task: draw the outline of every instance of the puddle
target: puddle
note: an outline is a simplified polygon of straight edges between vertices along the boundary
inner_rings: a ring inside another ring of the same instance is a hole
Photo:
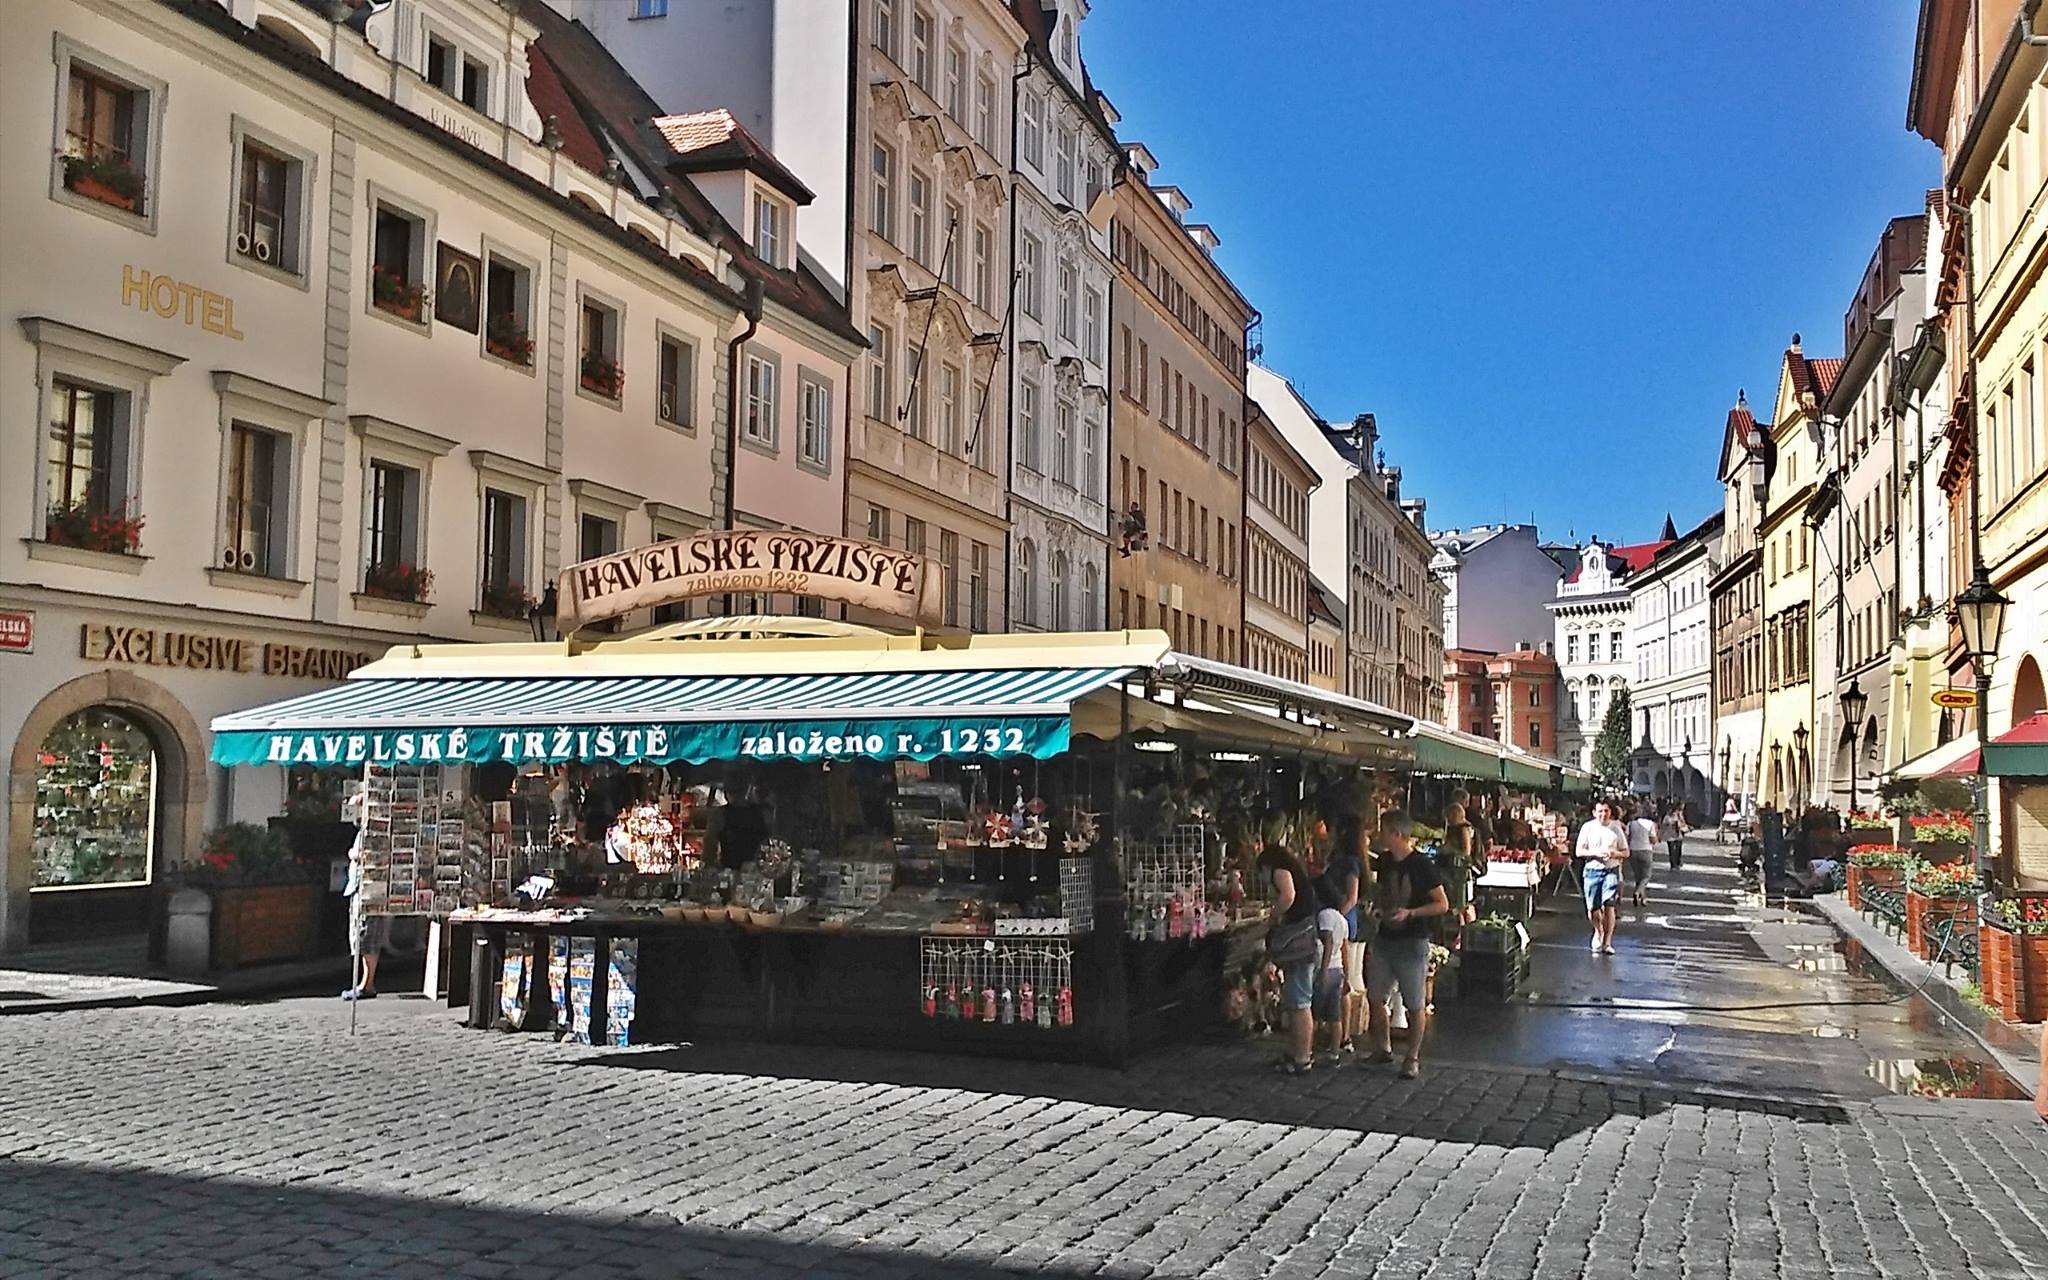
[[[1966,1057],[1952,1056],[1921,1059],[1873,1059],[1869,1069],[1870,1078],[1889,1091],[1898,1095],[1928,1098],[2019,1100],[2030,1098],[2031,1094],[2009,1078],[1996,1066]]]

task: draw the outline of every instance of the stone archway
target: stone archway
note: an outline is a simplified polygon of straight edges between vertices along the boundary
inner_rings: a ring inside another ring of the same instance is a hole
[[[71,680],[51,691],[29,711],[9,757],[7,795],[7,832],[4,893],[0,893],[0,952],[25,948],[29,938],[38,752],[53,728],[74,714],[100,705],[130,714],[150,732],[159,753],[157,784],[161,807],[160,844],[155,854],[159,867],[183,861],[202,841],[210,789],[202,731],[187,709],[161,685],[124,670],[104,670]]]
[[[2044,692],[2044,684],[2041,670],[2033,655],[2023,657],[2016,672],[2012,691],[2010,724],[2016,724],[2029,717],[2048,710],[2048,692]]]

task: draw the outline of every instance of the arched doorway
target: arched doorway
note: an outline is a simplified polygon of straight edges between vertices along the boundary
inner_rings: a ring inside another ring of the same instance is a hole
[[[2016,672],[2012,695],[2010,724],[2014,724],[2048,709],[2048,692],[2044,692],[2043,676],[2039,666],[2031,654],[2022,659]]]
[[[20,949],[31,941],[138,931],[147,923],[150,898],[164,870],[198,848],[205,820],[208,782],[200,729],[186,708],[163,687],[127,671],[107,670],[74,679],[54,689],[30,710],[10,753],[5,893],[0,895],[0,950]]]

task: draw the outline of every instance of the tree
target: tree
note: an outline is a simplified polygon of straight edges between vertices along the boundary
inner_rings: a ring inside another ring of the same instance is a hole
[[[1633,721],[1629,689],[1624,686],[1614,690],[1606,711],[1601,730],[1595,742],[1592,759],[1592,772],[1603,782],[1616,789],[1626,789],[1630,783],[1628,760],[1633,746],[1631,737]]]

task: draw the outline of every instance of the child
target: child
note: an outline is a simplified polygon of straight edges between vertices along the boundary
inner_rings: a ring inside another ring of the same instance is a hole
[[[1345,945],[1350,937],[1344,914],[1332,907],[1324,905],[1317,913],[1316,926],[1321,944],[1313,1008],[1316,1029],[1323,1041],[1320,1065],[1327,1069],[1339,1066],[1339,1048],[1345,1043],[1347,987],[1344,964]]]

